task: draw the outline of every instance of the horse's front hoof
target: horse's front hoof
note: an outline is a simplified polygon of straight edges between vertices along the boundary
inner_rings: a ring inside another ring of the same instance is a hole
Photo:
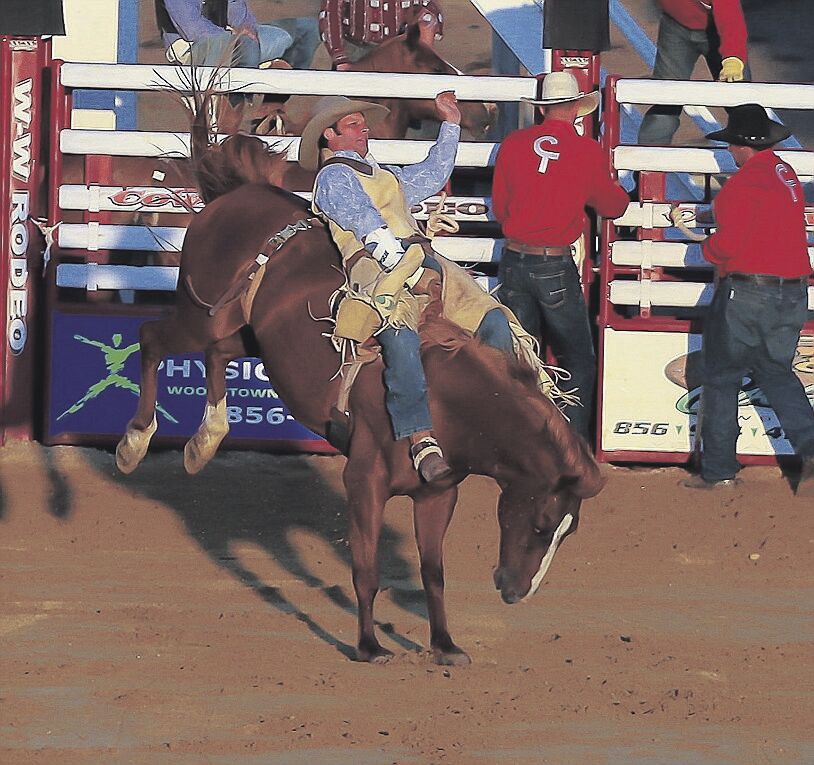
[[[116,450],[116,464],[119,471],[125,474],[130,474],[136,469],[146,454],[152,437],[157,429],[157,421],[155,417],[146,430],[139,430],[128,424],[126,432],[118,444]]]
[[[444,666],[466,666],[472,663],[469,655],[459,648],[455,647],[454,649],[440,650],[442,649],[433,649],[433,659],[436,664]]]
[[[384,648],[380,645],[376,644],[375,646],[357,647],[357,659],[360,661],[375,664],[386,664],[392,659],[394,655],[392,651]]]

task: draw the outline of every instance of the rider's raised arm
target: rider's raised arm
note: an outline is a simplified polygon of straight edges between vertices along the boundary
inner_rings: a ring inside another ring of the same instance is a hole
[[[344,229],[352,232],[361,241],[371,232],[386,225],[383,218],[353,172],[348,166],[339,164],[325,166],[318,174],[315,185],[314,202],[317,209]]]
[[[454,168],[460,132],[460,125],[445,121],[441,123],[438,139],[430,150],[426,159],[421,162],[403,167],[388,167],[399,179],[407,202],[411,205],[418,203],[440,192],[449,179]]]

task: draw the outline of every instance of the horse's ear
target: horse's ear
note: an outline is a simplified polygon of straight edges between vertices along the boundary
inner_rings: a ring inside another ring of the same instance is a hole
[[[420,28],[418,23],[408,24],[406,31],[406,42],[408,49],[413,50],[418,46],[420,38]]]

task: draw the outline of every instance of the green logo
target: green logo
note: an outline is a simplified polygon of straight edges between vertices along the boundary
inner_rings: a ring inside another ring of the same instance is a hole
[[[107,376],[91,386],[83,397],[57,417],[57,421],[69,414],[75,413],[82,409],[88,401],[97,397],[104,391],[111,387],[120,388],[131,391],[136,396],[140,396],[140,387],[121,373],[128,358],[139,349],[139,343],[134,343],[121,349],[122,337],[121,333],[115,333],[111,339],[111,345],[76,334],[72,337],[82,343],[100,349],[104,356],[104,362],[108,372]],[[177,424],[177,420],[159,404],[156,404],[157,411],[169,421]]]

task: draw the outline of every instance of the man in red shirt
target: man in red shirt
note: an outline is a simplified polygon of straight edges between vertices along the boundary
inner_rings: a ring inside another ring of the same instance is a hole
[[[794,170],[771,149],[791,133],[782,125],[770,119],[761,105],[748,104],[732,108],[727,127],[706,137],[726,142],[740,170],[726,183],[713,202],[717,231],[703,243],[704,257],[717,267],[717,286],[704,324],[703,347],[705,366],[702,396],[702,445],[701,474],[684,483],[691,488],[720,488],[735,485],[737,472],[738,396],[744,376],[750,373],[773,407],[786,435],[803,459],[803,469],[796,493],[814,493],[814,410],[791,366],[808,309],[808,278],[812,270],[807,248],[803,188]]]
[[[580,94],[575,76],[568,72],[554,72],[545,77],[541,101],[530,101],[541,109],[545,122],[510,133],[502,143],[495,163],[492,200],[495,218],[501,223],[506,240],[499,267],[499,299],[511,309],[527,332],[541,339],[543,328],[559,362],[571,375],[571,384],[576,387],[582,406],[567,410],[575,430],[587,438],[592,414],[596,371],[596,360],[587,310],[571,248],[587,227],[586,204],[607,218],[622,215],[629,200],[626,192],[610,175],[606,158],[597,142],[576,132],[575,120],[597,109],[598,93]]]
[[[402,33],[406,25],[417,21],[420,28],[420,40],[431,47],[443,37],[443,17],[440,6],[433,0],[391,0],[383,2],[379,0],[322,0],[319,16],[320,33],[331,58],[333,68],[342,71],[349,69],[351,64],[383,42]]]
[[[652,76],[658,79],[689,80],[699,56],[704,56],[713,78],[721,81],[734,82],[750,79],[747,62],[747,30],[740,0],[657,0],[662,12],[659,28],[656,60]],[[655,105],[648,110],[640,127],[638,143],[645,145],[665,145],[670,143],[680,123],[681,106]]]

